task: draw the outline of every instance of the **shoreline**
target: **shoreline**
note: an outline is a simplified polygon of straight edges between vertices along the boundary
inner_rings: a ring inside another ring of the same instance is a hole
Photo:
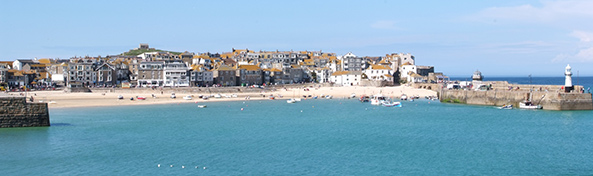
[[[418,96],[422,97],[429,96],[436,96],[437,92],[432,90],[418,89],[404,85],[393,87],[364,87],[360,86],[338,87],[327,87],[309,88],[305,91],[306,87],[278,89],[274,91],[251,92],[231,93],[213,93],[209,94],[203,93],[197,93],[175,92],[176,99],[169,98],[171,94],[164,93],[160,95],[160,90],[153,91],[128,89],[124,92],[97,92],[75,93],[70,93],[62,91],[37,91],[27,92],[27,102],[32,95],[35,103],[48,103],[49,109],[60,108],[93,107],[123,106],[144,105],[173,104],[176,103],[192,103],[201,104],[209,102],[234,101],[269,100],[269,95],[273,95],[276,100],[284,100],[292,98],[303,98],[304,94],[308,99],[314,96],[329,95],[335,99],[342,98],[348,98],[354,93],[357,99],[362,95],[371,95],[380,93],[390,97],[398,97],[404,94],[411,96]],[[198,95],[210,95],[211,97],[207,100],[199,99]],[[9,92],[3,94],[10,94],[16,96],[24,92]],[[182,98],[188,95],[193,96],[192,100],[186,100]],[[146,100],[137,100],[136,96],[141,96],[146,97]],[[214,94],[222,94],[223,98],[214,98]],[[118,95],[122,95],[125,99],[117,99]],[[223,96],[237,95],[235,97],[227,98]],[[152,98],[152,92],[159,92],[154,94],[156,98]],[[134,100],[129,99],[134,96]]]

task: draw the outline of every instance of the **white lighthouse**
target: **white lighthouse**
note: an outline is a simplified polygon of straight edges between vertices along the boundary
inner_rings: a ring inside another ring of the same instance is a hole
[[[569,92],[573,90],[573,86],[571,77],[572,75],[571,68],[569,64],[568,64],[566,68],[565,69],[565,92]]]

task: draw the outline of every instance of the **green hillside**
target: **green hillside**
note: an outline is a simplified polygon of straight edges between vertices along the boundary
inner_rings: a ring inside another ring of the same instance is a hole
[[[128,56],[136,56],[143,53],[148,52],[168,52],[172,54],[177,55],[181,54],[181,52],[168,51],[157,49],[136,49],[126,52],[122,53],[121,55]]]

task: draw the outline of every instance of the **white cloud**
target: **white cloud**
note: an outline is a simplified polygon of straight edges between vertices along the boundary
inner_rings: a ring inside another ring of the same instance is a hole
[[[498,20],[509,20],[525,22],[560,22],[576,18],[580,19],[584,18],[589,19],[593,19],[593,10],[590,9],[593,7],[593,1],[579,0],[565,0],[563,1],[542,1],[540,6],[535,6],[530,4],[508,7],[493,7],[485,9],[480,12],[475,16],[479,19]]]
[[[580,44],[576,45],[577,51],[573,54],[560,54],[555,57],[552,61],[555,62],[564,62],[568,61],[581,62],[593,62],[593,33],[584,31],[574,31],[571,33],[571,37],[572,36],[579,39],[580,40]]]
[[[384,29],[395,30],[400,29],[396,26],[396,22],[395,21],[381,20],[382,21],[377,21],[371,24],[371,27],[377,29]]]
[[[593,33],[591,33],[583,31],[580,31],[576,30],[578,31],[573,31],[571,35],[575,37],[580,39],[581,42],[585,42],[585,43],[593,41]]]

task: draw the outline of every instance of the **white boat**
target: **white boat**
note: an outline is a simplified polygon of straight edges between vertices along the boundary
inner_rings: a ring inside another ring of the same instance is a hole
[[[297,100],[290,98],[292,99],[288,99],[287,102],[288,103],[295,103],[296,101]]]
[[[302,99],[300,98],[294,98],[293,100],[297,101],[298,102],[302,101]]]
[[[524,109],[541,109],[544,108],[540,105],[536,105],[534,104],[530,101],[524,101],[519,103],[519,108]]]
[[[206,108],[208,106],[206,105],[198,105],[199,108]]]
[[[402,107],[401,102],[393,102],[383,101],[382,104],[383,106],[388,107]]]
[[[175,97],[176,99],[176,97],[175,93],[172,93],[170,97],[174,99]]]
[[[186,96],[184,96],[183,99],[188,100],[192,100],[192,96],[188,95]]]
[[[499,109],[511,109],[514,107],[511,105],[504,105],[500,107],[496,107]]]
[[[118,99],[122,100],[120,99],[124,99],[125,98],[121,95],[119,95],[118,98]]]
[[[400,98],[400,100],[407,100],[408,98],[406,94],[402,94]]]
[[[373,95],[371,98],[371,105],[382,105],[383,103],[383,102],[387,101],[388,97],[384,96],[381,94],[376,94],[378,95]]]
[[[332,99],[333,97],[334,96],[328,95],[324,98],[328,99]]]
[[[223,97],[219,94],[215,94],[214,97],[217,98],[221,98]]]
[[[355,98],[356,96],[355,92],[354,94],[353,92],[350,96],[350,98]]]

